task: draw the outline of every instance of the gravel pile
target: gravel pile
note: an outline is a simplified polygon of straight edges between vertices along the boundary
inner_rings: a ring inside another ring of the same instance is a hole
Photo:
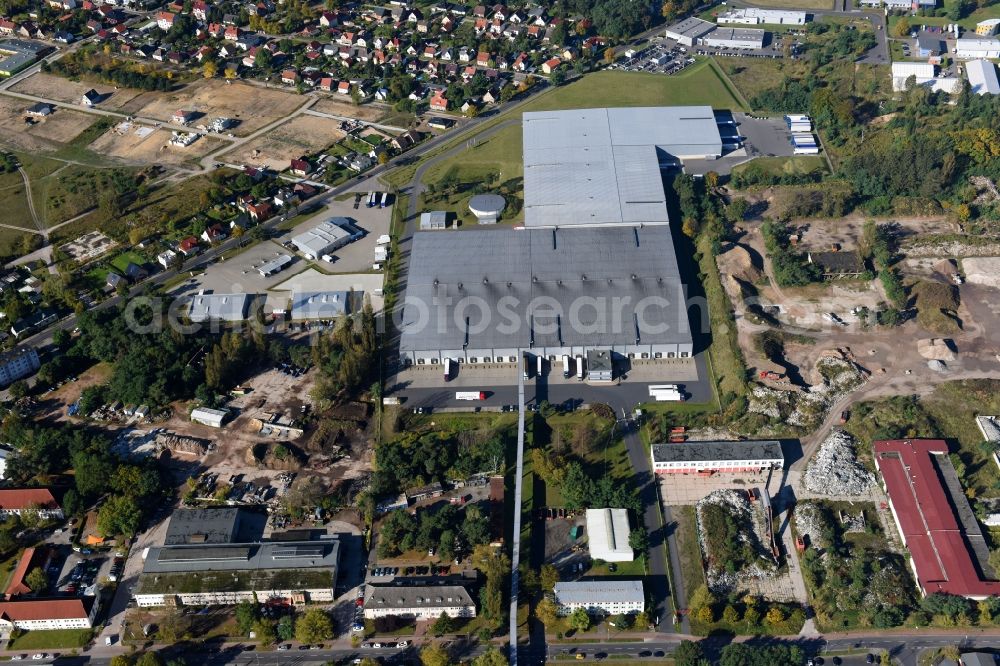
[[[752,529],[740,532],[740,539],[750,544],[757,555],[757,560],[739,571],[731,572],[715,566],[707,566],[706,575],[707,586],[713,593],[722,594],[735,590],[747,589],[747,581],[774,575],[777,569],[770,557],[769,549],[764,545],[766,532],[765,516],[762,511],[751,505],[744,490],[722,489],[713,492],[701,499],[696,506],[699,542],[707,561],[711,559],[708,552],[706,535],[704,531],[701,511],[708,503],[721,506],[731,513],[737,523],[743,525],[747,524],[752,525]]]
[[[818,494],[834,496],[859,496],[869,491],[876,481],[874,475],[859,464],[856,458],[853,439],[844,431],[834,430],[823,443],[816,455],[810,462],[804,475],[804,485],[808,491]]]
[[[807,501],[796,504],[793,510],[793,514],[798,535],[803,538],[810,547],[822,549],[827,546],[822,536],[822,525],[824,520],[817,505]]]

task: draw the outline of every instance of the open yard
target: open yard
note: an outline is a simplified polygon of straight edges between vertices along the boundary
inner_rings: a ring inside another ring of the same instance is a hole
[[[26,124],[24,111],[33,104],[28,101],[0,95],[0,141],[7,148],[29,151],[41,151],[58,149],[62,144],[69,142],[95,121],[94,116],[85,113],[67,109],[58,109],[47,117],[38,119],[32,124]]]
[[[49,649],[60,648],[67,649],[84,647],[90,640],[92,635],[92,629],[63,629],[62,630],[28,631],[15,639],[11,639],[7,647],[10,650],[23,650],[28,651],[42,649]]]
[[[358,119],[369,122],[377,122],[391,112],[391,107],[375,104],[354,105],[348,96],[342,95],[338,98],[330,97],[319,97],[311,109],[317,112]]]
[[[345,133],[339,129],[340,121],[332,119],[303,114],[295,117],[264,134],[244,144],[234,151],[225,154],[220,158],[228,163],[249,164],[268,167],[276,171],[281,171],[288,168],[290,160],[303,155],[308,155],[324,149],[344,137]]]
[[[245,136],[290,113],[306,102],[305,98],[288,92],[255,86],[240,82],[228,83],[218,79],[210,80],[201,79],[171,93],[148,93],[140,101],[145,103],[141,108],[133,110],[136,115],[168,122],[177,110],[182,109],[193,111],[202,115],[193,121],[194,126],[209,122],[218,117],[226,117],[239,120],[240,124],[231,131],[234,135]]]
[[[89,145],[89,149],[101,154],[119,158],[126,162],[138,165],[159,164],[180,164],[205,155],[221,145],[222,140],[208,136],[203,137],[187,147],[170,146],[171,131],[123,121],[110,129]]]
[[[136,89],[120,88],[116,89],[113,85],[99,84],[70,80],[56,75],[39,72],[30,76],[14,85],[11,90],[18,93],[27,94],[71,104],[79,104],[84,92],[93,89],[106,97],[100,102],[99,107],[113,110],[120,109],[135,98],[144,95],[143,91]]]

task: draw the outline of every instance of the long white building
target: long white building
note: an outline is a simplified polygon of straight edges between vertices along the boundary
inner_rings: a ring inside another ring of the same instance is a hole
[[[782,25],[804,25],[808,19],[807,12],[771,9],[751,8],[734,8],[716,16],[716,22],[720,24],[736,24],[755,25],[759,24]]]
[[[955,41],[955,56],[960,59],[980,59],[984,58],[991,59],[1000,58],[1000,40],[989,38],[960,38]]]
[[[785,463],[780,443],[776,440],[761,440],[759,441],[691,441],[680,443],[654,444],[651,453],[654,472],[661,474],[690,474],[724,472],[740,472],[759,471],[769,469],[781,469]]]
[[[586,514],[586,522],[588,537],[588,543],[591,559],[609,562],[628,562],[634,560],[634,553],[629,544],[630,529],[627,509],[619,509],[605,508],[603,509],[587,509]]]
[[[476,616],[476,609],[474,601],[466,588],[460,585],[425,585],[423,586],[368,586],[364,604],[364,615],[366,619],[376,619],[390,616],[428,620],[437,619],[443,613],[453,618],[472,618]]]
[[[83,629],[92,628],[98,605],[95,597],[85,598],[35,599],[0,602],[0,627],[6,633],[15,628],[26,631],[38,630]]]
[[[567,615],[580,608],[593,615],[616,615],[642,612],[645,607],[645,597],[642,582],[634,580],[607,580],[605,581],[573,581],[556,583],[554,589],[554,599],[560,615]]]

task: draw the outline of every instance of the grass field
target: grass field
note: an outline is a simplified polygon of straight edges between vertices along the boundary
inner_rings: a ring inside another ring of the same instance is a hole
[[[777,8],[802,9],[815,9],[826,10],[833,9],[833,4],[832,0],[757,0],[754,4],[762,7]]]
[[[25,650],[52,649],[59,648],[66,649],[83,647],[90,641],[92,634],[92,629],[64,629],[60,630],[29,631],[15,639],[10,639],[7,650]]]
[[[744,170],[751,164],[756,168],[760,168],[771,175],[798,174],[805,174],[827,170],[827,164],[822,156],[802,155],[790,157],[767,157],[757,158],[752,161],[734,167],[732,172],[737,173]]]

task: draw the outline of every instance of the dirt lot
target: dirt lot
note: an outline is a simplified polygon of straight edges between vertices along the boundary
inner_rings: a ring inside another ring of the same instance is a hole
[[[179,108],[204,114],[193,122],[194,127],[219,117],[227,117],[241,120],[240,124],[231,131],[234,135],[245,136],[270,123],[289,114],[306,102],[306,98],[286,92],[254,86],[238,82],[229,84],[221,80],[207,80],[201,79],[171,93],[150,93],[135,101],[143,103],[143,107],[134,109],[136,115],[168,121]]]
[[[171,130],[157,129],[122,121],[89,145],[90,149],[98,153],[119,158],[132,164],[143,165],[152,163],[161,164],[181,164],[188,160],[200,157],[218,148],[223,140],[207,136],[200,138],[194,143],[186,147],[171,146],[169,142],[172,134]]]
[[[122,88],[116,89],[114,86],[84,82],[77,82],[57,76],[39,72],[19,82],[13,86],[12,90],[19,93],[33,95],[66,103],[79,104],[84,92],[92,88],[107,97],[98,105],[102,108],[115,110],[120,109],[135,98],[144,95],[142,91],[134,89]]]
[[[353,118],[370,122],[375,122],[386,115],[387,109],[381,106],[369,104],[356,107],[348,98],[345,102],[342,95],[341,99],[322,97],[313,105],[312,110],[323,113]]]
[[[33,104],[27,101],[4,96],[0,96],[0,141],[7,147],[12,147],[31,152],[41,150],[58,148],[58,144],[67,143],[96,120],[92,115],[66,109],[58,109],[51,115],[43,119],[39,119],[32,125],[26,125],[24,121],[24,111]]]
[[[237,149],[221,156],[226,163],[247,164],[266,166],[278,172],[288,168],[289,161],[302,155],[307,155],[326,148],[346,135],[339,128],[340,121],[309,115],[300,115],[243,145]]]

